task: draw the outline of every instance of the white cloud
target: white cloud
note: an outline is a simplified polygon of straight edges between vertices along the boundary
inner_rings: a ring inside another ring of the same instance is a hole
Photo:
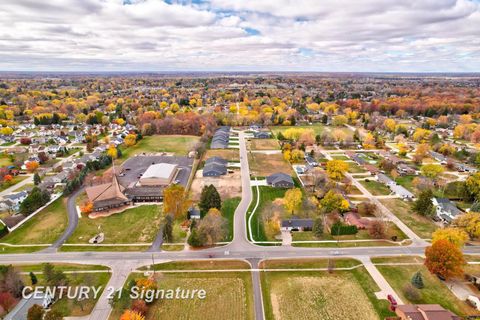
[[[478,2],[470,0],[355,0],[211,0],[191,5],[177,2],[170,4],[160,0],[132,0],[126,5],[123,0],[16,0],[0,5],[0,70],[243,70],[370,71],[480,71],[480,8]]]

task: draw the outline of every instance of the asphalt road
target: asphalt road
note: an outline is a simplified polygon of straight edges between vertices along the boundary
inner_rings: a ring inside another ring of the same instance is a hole
[[[55,251],[62,246],[65,241],[72,235],[76,228],[78,224],[79,219],[78,214],[76,208],[76,200],[79,195],[84,191],[84,188],[80,188],[70,195],[67,201],[67,205],[68,223],[67,228],[57,241],[54,242],[51,247],[50,247],[43,251],[51,251],[49,250]]]

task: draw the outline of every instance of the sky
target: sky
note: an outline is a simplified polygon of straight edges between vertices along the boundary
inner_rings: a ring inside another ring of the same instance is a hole
[[[476,0],[184,0],[13,0],[0,3],[0,70],[7,71],[304,71],[355,72],[480,72],[480,1]]]

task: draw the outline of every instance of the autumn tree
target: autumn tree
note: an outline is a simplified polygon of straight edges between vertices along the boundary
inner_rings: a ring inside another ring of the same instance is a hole
[[[473,199],[479,199],[480,197],[480,172],[478,172],[473,174],[466,179],[465,184],[467,191]]]
[[[480,213],[471,211],[456,217],[457,218],[453,221],[453,225],[457,227],[462,228],[472,239],[479,238],[480,236]]]
[[[33,306],[28,309],[27,318],[27,320],[43,320],[44,312],[43,308],[39,305],[38,304],[34,304]]]
[[[145,320],[145,318],[142,314],[137,311],[129,310],[127,310],[121,315],[120,320]]]
[[[326,169],[328,177],[333,180],[338,181],[339,181],[345,177],[345,173],[347,172],[349,168],[348,163],[342,160],[331,160],[327,162]]]
[[[420,163],[422,162],[424,158],[428,157],[428,154],[430,150],[430,146],[429,145],[425,143],[422,143],[417,145],[413,158],[413,159],[416,163]]]
[[[108,148],[107,151],[107,155],[114,160],[118,158],[118,151],[115,145],[111,144]]]
[[[125,146],[129,147],[135,145],[136,143],[137,136],[134,134],[129,134],[124,138],[124,142]]]
[[[81,213],[86,214],[88,214],[92,212],[94,207],[93,203],[90,201],[85,201],[81,206],[80,204],[80,209]]]
[[[379,220],[374,220],[369,224],[368,231],[370,235],[373,239],[385,239],[386,237],[386,227],[385,223]]]
[[[136,299],[138,300],[133,300],[131,306],[131,310],[137,312],[142,315],[145,316],[148,310],[148,307],[145,301],[144,300],[140,300]]]
[[[320,201],[320,207],[325,211],[323,212],[329,213],[335,210],[341,211],[345,211],[349,209],[349,204],[347,200],[340,194],[330,189]]]
[[[426,248],[425,253],[425,265],[432,274],[440,275],[446,279],[449,279],[453,277],[462,276],[463,272],[463,266],[466,262],[460,249],[456,245],[445,239],[441,239],[431,244],[433,245]]]
[[[374,136],[369,132],[365,135],[362,145],[364,149],[374,149],[376,144]]]
[[[394,132],[396,127],[396,123],[394,119],[388,118],[386,119],[385,119],[383,124],[386,129],[391,132]]]
[[[440,165],[436,164],[426,164],[421,167],[421,171],[424,176],[431,179],[436,180],[436,179],[439,175],[445,171],[444,167]]]
[[[198,230],[198,237],[200,238],[203,245],[213,245],[217,242],[224,240],[227,233],[227,220],[216,212],[215,213],[216,208],[211,208],[205,216],[200,221],[197,228]]]
[[[164,212],[173,215],[176,219],[183,218],[190,204],[190,202],[183,186],[179,184],[172,184],[166,188],[165,187],[163,199],[164,207]]]
[[[334,116],[332,120],[332,125],[337,126],[342,126],[346,124],[348,120],[346,116],[342,115],[336,115],[338,116]]]
[[[5,292],[0,292],[0,305],[5,311],[9,312],[16,302],[16,300],[10,292],[4,291]]]
[[[36,161],[30,161],[25,164],[26,168],[26,169],[29,173],[33,173],[39,168],[40,164]]]
[[[463,247],[469,237],[467,233],[463,230],[459,228],[449,227],[448,228],[438,229],[432,234],[432,243],[435,243],[436,241],[443,240],[447,240],[458,247]]]
[[[289,213],[294,214],[295,210],[299,207],[302,202],[302,191],[298,188],[293,188],[295,189],[290,189],[285,193],[284,200],[284,205],[286,209]]]

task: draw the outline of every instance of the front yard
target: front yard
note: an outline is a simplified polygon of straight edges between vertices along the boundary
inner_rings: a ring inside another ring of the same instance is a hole
[[[382,199],[379,201],[389,209],[413,231],[422,238],[427,239],[431,238],[431,234],[439,227],[430,218],[422,216],[414,212],[411,208],[411,204],[399,199]]]

